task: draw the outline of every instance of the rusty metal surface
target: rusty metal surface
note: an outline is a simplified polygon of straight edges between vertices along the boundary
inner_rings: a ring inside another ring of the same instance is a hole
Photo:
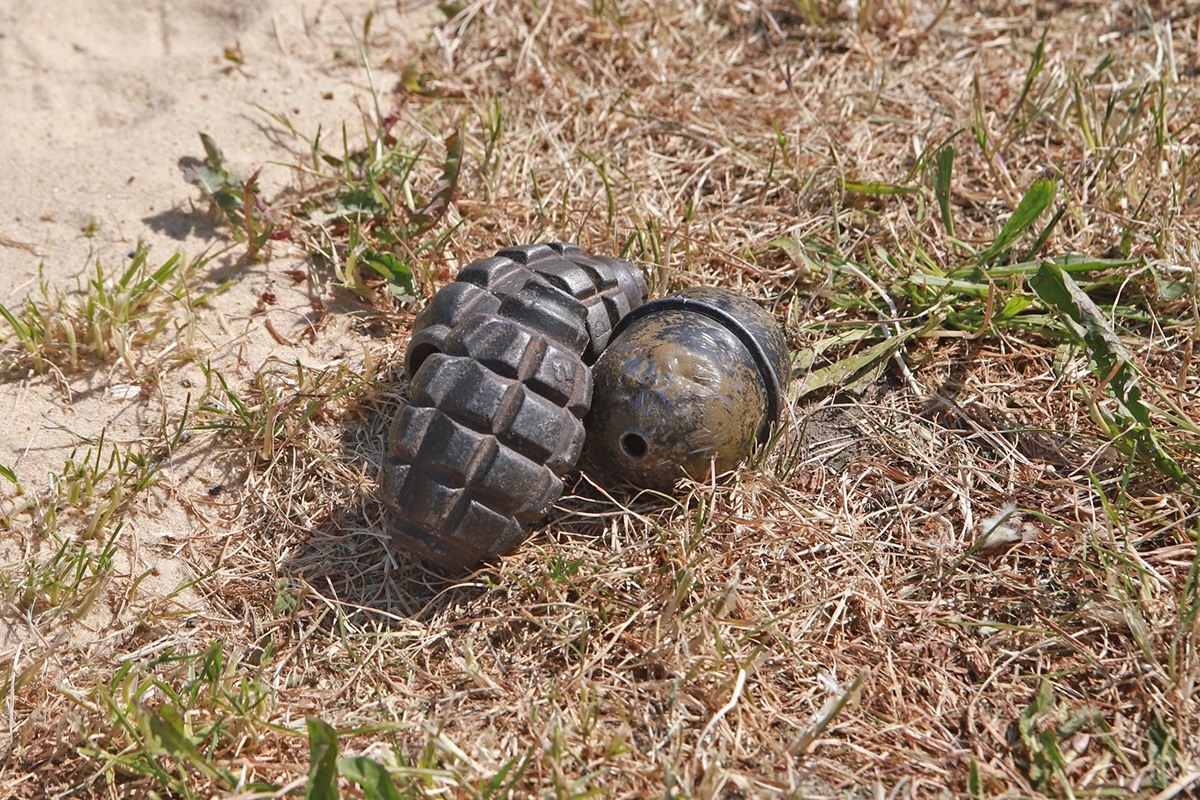
[[[774,319],[753,302],[729,290],[695,289],[645,304],[621,321],[615,339],[593,368],[593,407],[585,422],[590,463],[609,476],[640,487],[668,491],[684,476],[703,481],[715,469],[718,474],[732,469],[750,452],[755,440],[765,440],[783,405],[790,360],[783,335]]]

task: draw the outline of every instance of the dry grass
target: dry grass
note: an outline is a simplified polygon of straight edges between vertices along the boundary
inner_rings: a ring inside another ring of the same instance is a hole
[[[319,796],[338,780],[350,796],[1174,797],[1189,791],[1200,769],[1197,530],[1198,393],[1195,162],[1200,20],[1191,5],[862,2],[854,9],[817,2],[517,3],[469,3],[444,25],[404,85],[380,88],[381,118],[367,111],[366,148],[350,160],[315,141],[294,193],[270,207],[306,235],[337,297],[347,288],[386,312],[365,315],[362,336],[406,331],[411,305],[394,312],[384,286],[401,293],[405,268],[427,296],[468,260],[510,243],[564,238],[642,263],[658,293],[703,282],[735,287],[766,303],[786,324],[799,356],[793,418],[772,448],[723,483],[686,486],[670,501],[578,481],[533,540],[501,565],[450,584],[390,550],[373,487],[386,423],[396,404],[400,337],[375,339],[368,359],[315,372],[273,361],[251,376],[211,375],[187,448],[244,476],[229,502],[182,497],[209,533],[172,546],[194,576],[186,592],[164,597],[110,564],[101,622],[4,595],[31,633],[0,659],[11,738],[4,760],[8,795]],[[1111,363],[1113,344],[1073,337],[1032,279],[1044,258],[1074,253],[1094,260],[1075,274],[1130,354]],[[1038,177],[1056,182],[1056,202],[1005,247],[989,249]],[[348,779],[371,767],[320,758],[330,733],[311,714],[337,729],[339,750],[385,764],[397,795]],[[454,130],[465,153],[451,205],[417,216],[447,183]],[[55,644],[54,631],[90,623],[102,642]],[[360,256],[395,271],[390,281],[353,266]],[[5,587],[18,586],[25,561],[5,567]]]

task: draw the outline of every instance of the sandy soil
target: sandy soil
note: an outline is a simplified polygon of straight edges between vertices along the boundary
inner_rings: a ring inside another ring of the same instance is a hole
[[[291,166],[306,144],[286,134],[268,112],[283,116],[305,135],[359,123],[358,105],[368,98],[366,76],[357,59],[352,30],[360,33],[367,13],[374,13],[370,38],[378,44],[373,56],[383,83],[395,84],[391,70],[404,63],[406,44],[426,35],[439,13],[432,3],[395,4],[356,0],[317,3],[298,0],[171,0],[67,0],[59,4],[16,0],[0,10],[0,184],[0,302],[12,307],[37,287],[39,266],[50,283],[72,289],[97,261],[108,273],[122,268],[139,239],[151,246],[151,262],[160,263],[177,250],[192,258],[221,245],[196,188],[183,181],[180,159],[204,156],[198,133],[207,131],[222,147],[233,172],[246,176],[261,167],[260,184],[268,197],[292,181]],[[75,434],[94,437],[106,425],[127,437],[136,435],[139,410],[108,384],[119,379],[104,369],[96,373],[32,379],[0,387],[0,411],[9,423],[0,427],[0,460],[27,480],[59,465]],[[261,332],[261,320],[249,320],[259,295],[269,283],[278,301],[269,311],[282,333],[302,318],[308,304],[304,293],[273,282],[272,273],[295,268],[304,254],[277,242],[269,266],[250,268],[201,320],[201,330],[218,356],[236,341],[239,361],[255,363],[281,345]],[[287,357],[329,355],[311,349]]]
[[[0,7],[0,303],[13,308],[38,289],[40,269],[51,284],[72,291],[93,274],[97,263],[109,274],[123,268],[139,240],[149,245],[154,265],[179,252],[192,259],[226,245],[198,191],[184,180],[180,160],[204,156],[198,132],[208,132],[223,149],[231,171],[245,176],[261,168],[260,185],[268,198],[293,182],[292,167],[308,145],[286,132],[272,114],[284,117],[303,135],[357,127],[370,90],[353,39],[372,13],[368,47],[381,86],[391,87],[415,44],[441,16],[432,2],[257,0],[66,0],[60,4],[15,0]],[[134,444],[165,417],[177,415],[203,378],[196,360],[174,370],[151,391],[138,391],[120,364],[0,382],[0,460],[32,491],[43,485],[75,448],[105,432],[109,443]],[[339,358],[362,360],[362,348],[335,319],[314,342],[300,336],[313,310],[305,288],[279,276],[285,270],[305,269],[305,252],[286,242],[275,242],[265,264],[237,266],[233,256],[215,259],[201,277],[209,282],[235,275],[233,286],[200,311],[195,332],[207,359],[229,376],[245,377],[270,356],[320,366]],[[132,574],[148,563],[158,569],[165,586],[178,585],[188,570],[168,556],[172,539],[202,534],[203,523],[169,498],[229,481],[229,466],[202,459],[183,459],[163,469],[157,507],[130,525],[124,555]],[[33,531],[1,536],[0,561],[12,564],[28,554]],[[267,321],[285,342],[268,333]]]

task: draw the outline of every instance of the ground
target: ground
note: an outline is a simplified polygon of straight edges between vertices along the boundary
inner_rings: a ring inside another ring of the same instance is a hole
[[[1196,151],[1200,16],[1191,3],[596,2],[334,3],[16,3],[0,12],[0,168],[7,201],[0,205],[0,359],[0,558],[3,796],[414,796],[1178,797],[1200,784],[1197,517]],[[652,496],[573,472],[564,497],[515,554],[466,576],[446,577],[392,546],[376,490],[386,424],[407,392],[400,363],[414,313],[467,262],[513,243],[564,240],[639,264],[657,295],[695,284],[729,286],[761,302],[784,326],[794,353],[789,415],[773,440],[733,473]]]

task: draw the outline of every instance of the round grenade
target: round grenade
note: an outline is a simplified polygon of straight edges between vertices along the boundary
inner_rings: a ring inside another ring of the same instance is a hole
[[[607,473],[642,488],[668,490],[683,476],[703,480],[714,467],[718,473],[732,469],[747,456],[756,440],[764,443],[785,405],[791,362],[782,330],[772,317],[754,302],[728,289],[695,288],[636,307],[617,324],[610,344],[593,367],[593,403],[586,421],[588,461]]]

